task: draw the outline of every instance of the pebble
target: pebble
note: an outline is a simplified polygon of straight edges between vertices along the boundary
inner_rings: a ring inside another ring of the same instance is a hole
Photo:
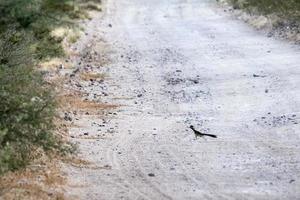
[[[291,183],[296,182],[294,181],[296,180],[292,179],[288,182]]]
[[[71,116],[67,113],[65,113],[64,120],[67,121],[72,121],[72,120]]]

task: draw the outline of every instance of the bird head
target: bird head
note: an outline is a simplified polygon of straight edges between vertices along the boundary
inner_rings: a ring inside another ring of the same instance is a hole
[[[189,127],[192,129],[195,127],[192,125]]]

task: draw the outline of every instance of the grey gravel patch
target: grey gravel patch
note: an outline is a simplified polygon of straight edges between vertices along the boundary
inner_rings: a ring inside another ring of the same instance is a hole
[[[287,115],[273,116],[271,113],[264,116],[257,118],[256,118],[253,120],[257,125],[265,127],[280,127],[284,126],[293,125],[299,124],[299,119],[296,114],[289,114]]]

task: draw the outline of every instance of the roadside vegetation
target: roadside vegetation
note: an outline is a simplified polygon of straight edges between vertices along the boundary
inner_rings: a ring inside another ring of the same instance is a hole
[[[255,10],[263,14],[267,15],[271,14],[275,14],[280,17],[283,18],[293,20],[299,20],[300,18],[300,1],[298,0],[276,0],[278,1],[270,0],[229,0],[229,2],[233,5],[235,9],[245,9],[249,11],[249,12],[253,12]]]
[[[57,105],[55,90],[54,86],[45,81],[43,76],[44,72],[36,70],[36,67],[39,62],[55,57],[60,57],[64,56],[64,51],[61,43],[65,37],[58,37],[53,34],[53,30],[62,27],[74,28],[76,19],[88,18],[87,9],[98,9],[97,4],[101,0],[8,0],[0,0],[0,174],[22,168],[42,154],[50,155],[55,154],[65,155],[74,151],[74,146],[65,141],[62,137],[55,133],[56,128],[55,124]],[[70,40],[74,43],[78,37],[73,35]]]
[[[263,29],[267,31],[269,36],[273,36],[286,39],[300,43],[300,0],[276,0],[278,1],[270,0],[216,0],[222,2],[226,2],[230,4],[234,10],[241,10],[243,13],[235,12],[240,18],[253,26],[258,29]],[[249,15],[245,15],[246,12]]]

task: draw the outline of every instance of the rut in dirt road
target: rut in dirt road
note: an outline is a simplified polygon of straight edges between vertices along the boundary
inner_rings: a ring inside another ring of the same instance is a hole
[[[300,68],[299,64],[300,52],[299,47],[265,37],[244,24],[219,11],[213,1],[197,0],[109,0],[105,3],[105,13],[103,17],[97,17],[87,24],[86,35],[76,46],[78,52],[85,50],[95,57],[106,58],[110,61],[100,64],[96,62],[87,65],[85,60],[81,61],[81,70],[87,70],[105,74],[104,82],[80,82],[80,90],[88,94],[87,98],[120,106],[115,109],[105,111],[102,115],[81,115],[77,122],[78,126],[71,129],[70,133],[79,144],[82,157],[94,163],[96,167],[77,168],[72,166],[66,169],[70,182],[67,192],[81,199],[252,199],[296,199],[300,197]],[[188,127],[193,124],[200,132],[217,135],[218,139],[209,137],[194,139],[194,135]]]

